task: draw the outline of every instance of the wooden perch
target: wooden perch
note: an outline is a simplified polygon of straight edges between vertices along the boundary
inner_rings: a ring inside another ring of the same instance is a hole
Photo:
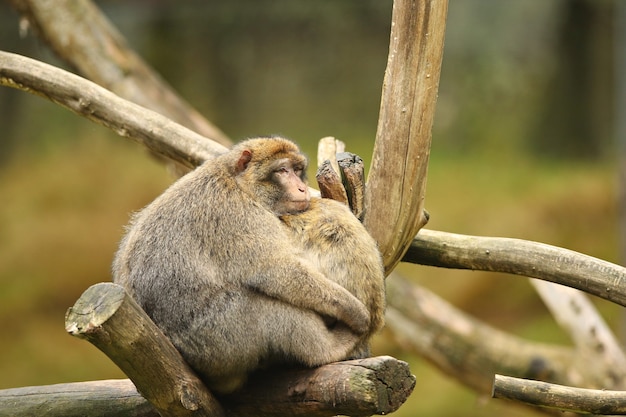
[[[224,400],[223,404],[230,415],[242,416],[288,416],[329,417],[338,415],[365,416],[376,414],[384,415],[397,410],[406,400],[415,386],[415,377],[411,374],[407,363],[388,356],[383,356],[364,359],[332,363],[315,369],[307,369],[263,372],[252,379],[243,390]]]
[[[102,283],[91,286],[67,312],[65,322],[67,333],[87,340],[108,356],[133,382],[141,394],[158,410],[162,417],[171,416],[189,416],[193,410],[195,416],[220,416],[224,415],[220,405],[186,363],[172,344],[121,286],[110,283]]]
[[[427,222],[423,212],[428,160],[430,152],[431,132],[435,111],[443,49],[446,18],[448,4],[447,0],[396,0],[393,4],[392,21],[388,61],[384,79],[380,111],[373,157],[366,190],[364,224],[379,244],[387,274],[392,271],[406,251],[417,232]]]
[[[411,375],[407,364],[387,356],[335,363],[315,369],[259,373],[244,391],[223,400],[228,417],[247,416],[304,416],[317,417],[341,415],[364,416],[390,413],[396,410],[410,394],[415,384],[415,377]],[[159,417],[156,409],[140,394],[129,379],[71,383],[0,390],[0,416],[21,417],[44,415],[48,417],[125,417],[131,415],[137,417]]]
[[[160,417],[155,408],[142,397],[129,379],[111,380],[58,384],[44,386],[38,386],[0,390],[0,417],[25,417],[35,416],[58,417],[126,417],[130,416],[141,417]]]
[[[356,416],[389,413],[396,410],[409,396],[415,384],[415,377],[411,375],[407,364],[390,357],[379,357],[334,363],[315,369],[270,370],[257,374],[242,391],[220,399],[221,405],[213,398],[169,341],[125,291],[122,287],[108,282],[91,286],[68,312],[66,319],[66,328],[70,334],[86,339],[106,354],[131,378],[140,393],[164,416],[220,416],[244,416],[248,415],[265,416],[285,415],[330,416],[341,414]],[[126,400],[118,400],[119,382],[115,387],[71,384],[71,388],[59,386],[59,397],[94,388],[99,394],[87,395],[89,402],[101,397],[109,398],[112,404],[119,402],[119,409],[128,407]],[[0,392],[0,411],[18,396],[22,402],[27,394],[33,396],[35,402],[43,400],[35,395],[41,390],[54,389],[30,387],[22,391]],[[63,406],[50,416],[68,415],[70,410],[65,401],[59,401]],[[135,401],[137,409],[146,410],[144,402]],[[128,386],[124,385],[130,396],[135,396]],[[71,411],[79,414],[82,407]]]
[[[584,414],[605,415],[626,415],[626,392],[620,391],[599,390],[576,388],[536,381],[496,375],[493,386],[492,398],[507,399],[522,402],[530,405]]]
[[[423,229],[415,238],[402,261],[425,265],[450,268],[479,270],[510,273],[545,280],[578,289],[626,307],[626,268],[569,250],[535,242],[509,238],[483,237],[463,235]]]
[[[79,76],[41,62],[18,55],[0,51],[0,84],[32,93],[46,98],[86,118],[111,129],[121,136],[138,141],[154,152],[169,158],[189,168],[193,168],[208,159],[226,150],[226,148],[178,124],[159,114],[120,98],[109,91]]]

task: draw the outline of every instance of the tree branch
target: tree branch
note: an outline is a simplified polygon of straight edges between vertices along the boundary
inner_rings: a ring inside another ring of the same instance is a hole
[[[521,402],[531,405],[578,413],[600,415],[626,415],[626,392],[622,391],[595,390],[569,387],[537,381],[514,378],[496,374],[492,394],[493,398],[507,399]]]
[[[426,222],[423,209],[428,159],[430,151],[431,131],[434,116],[441,66],[448,0],[426,0],[417,2],[409,0],[395,0],[393,6],[391,33],[388,61],[384,79],[381,105],[373,157],[366,191],[364,224],[379,244],[387,274],[396,266],[403,256],[415,235]]]
[[[387,282],[387,297],[388,303],[386,324],[402,347],[417,353],[430,361],[441,370],[481,393],[490,393],[494,374],[502,373],[529,378],[539,378],[566,384],[578,383],[599,380],[593,375],[594,369],[589,363],[577,362],[573,349],[559,346],[530,342],[487,325],[463,313],[426,289],[407,281],[396,273]]]
[[[216,417],[225,415],[220,405],[183,359],[178,351],[135,301],[129,296],[121,286],[111,283],[101,283],[89,287],[67,313],[65,321],[66,331],[72,335],[87,340],[108,356],[133,382],[142,396],[154,406],[162,417],[181,417],[193,415],[197,416]]]
[[[48,99],[88,119],[112,129],[121,136],[136,140],[158,154],[165,156],[187,167],[193,168],[206,160],[224,151],[224,147],[178,124],[159,114],[132,103],[119,97],[107,90],[81,77],[50,65],[15,54],[0,51],[0,85],[16,88]]]
[[[226,135],[207,120],[176,94],[172,88],[136,54],[129,48],[124,38],[111,24],[98,8],[89,0],[58,0],[54,1],[38,0],[8,0],[13,6],[39,35],[43,39],[50,45],[57,55],[74,67],[87,78],[130,101],[157,112],[227,147],[231,143]]]
[[[518,239],[470,236],[430,230],[422,230],[416,236],[403,259],[406,262],[439,267],[503,272],[535,278],[564,285],[581,290],[626,307],[626,268],[576,252],[540,243],[527,241]]]
[[[258,374],[254,383],[249,384],[242,392],[223,400],[228,416],[275,416],[280,415],[318,417],[341,415],[364,416],[393,413],[407,399],[415,384],[415,377],[411,375],[407,363],[387,356],[334,363],[316,369],[287,371]],[[70,383],[0,390],[0,416],[23,417],[42,415],[49,417],[125,417],[131,415],[137,417],[159,417],[156,409],[141,395],[129,379]]]
[[[592,362],[598,376],[604,375],[604,381],[598,386],[612,389],[623,388],[626,377],[626,365],[626,357],[619,342],[586,294],[579,290],[545,281],[530,279],[531,285],[535,288],[557,322],[562,328],[568,332],[576,347],[577,355],[585,362]]]
[[[411,393],[415,384],[415,377],[411,375],[407,363],[386,356],[334,363],[314,369],[302,369],[270,370],[256,374],[242,390],[220,399],[225,411],[209,393],[170,342],[134,301],[127,295],[122,287],[111,283],[104,283],[91,286],[69,311],[66,317],[66,328],[72,335],[84,338],[101,350],[128,375],[142,395],[164,416],[185,416],[189,415],[268,416],[283,415],[321,417],[328,417],[340,414],[359,416],[391,413],[401,406]],[[94,389],[98,394],[91,392],[84,398],[88,401],[97,401],[102,396],[120,404],[111,408],[112,412],[128,408],[131,403],[139,410],[146,410],[145,404],[137,400],[118,400],[120,384],[132,399],[137,397],[126,384],[119,383],[112,388],[106,384],[81,386],[74,384],[55,389],[30,387],[22,391],[0,392],[0,413],[18,398],[24,402],[25,415],[42,401],[44,393],[54,392],[60,405],[47,415],[58,416],[81,412],[83,405],[65,405],[68,400],[76,399],[76,393]],[[33,404],[23,398],[27,394],[33,396]]]
[[[107,380],[37,386],[0,390],[0,416],[9,417],[45,416],[50,417],[126,417],[130,416],[141,417],[160,417],[159,413],[142,397],[129,379],[121,380]]]

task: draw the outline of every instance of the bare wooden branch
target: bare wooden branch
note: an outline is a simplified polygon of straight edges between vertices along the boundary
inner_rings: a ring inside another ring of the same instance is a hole
[[[387,282],[387,306],[386,326],[390,329],[401,346],[422,356],[446,373],[479,392],[488,394],[492,388],[493,374],[504,373],[521,377],[543,379],[565,384],[596,383],[603,378],[595,376],[592,364],[576,360],[575,352],[570,348],[528,341],[487,325],[465,314],[423,287],[410,283],[395,273]]]
[[[415,238],[403,261],[425,265],[452,268],[503,272],[535,278],[557,283],[581,290],[626,307],[626,268],[589,256],[572,251],[544,244],[517,239],[470,236],[430,230],[422,230]]]
[[[143,144],[149,149],[191,168],[224,151],[226,148],[156,113],[119,97],[107,90],[79,76],[35,60],[14,54],[0,51],[0,85],[16,88],[44,97],[78,114],[113,130],[121,136],[135,140]]]
[[[209,122],[185,101],[179,97],[173,89],[137,55],[128,46],[124,38],[111,24],[98,8],[89,0],[57,0],[53,2],[42,0],[8,0],[29,23],[30,28],[36,31],[42,39],[46,41],[59,56],[73,66],[85,77],[113,92],[117,95],[161,114],[227,147],[231,143],[225,134]]]
[[[258,374],[245,390],[222,400],[228,416],[296,416],[319,417],[341,415],[360,416],[391,413],[397,409],[409,396],[415,384],[415,377],[411,375],[407,363],[387,356],[335,363],[314,369],[271,371]],[[137,391],[132,382],[127,380],[95,381],[0,390],[0,416],[21,417],[40,415],[51,417],[81,417],[87,415],[91,417],[121,417],[131,415],[137,417],[158,417],[158,413]]]
[[[319,167],[316,174],[316,178],[322,198],[329,198],[340,202],[349,205],[348,198],[340,176],[333,168],[330,160],[325,160]]]
[[[431,133],[439,82],[448,0],[426,0],[417,2],[409,0],[394,0],[389,53],[384,80],[380,112],[373,158],[366,191],[364,224],[379,244],[387,273],[393,270],[406,251],[415,235],[427,220],[423,214],[427,167],[430,151]]]
[[[325,137],[319,141],[318,148],[318,167],[316,178],[319,185],[322,197],[334,199],[343,203],[349,206],[356,217],[362,220],[364,209],[364,168],[362,159],[356,155],[345,151],[345,144],[337,140],[333,137]]]
[[[138,305],[125,291],[121,286],[110,283],[101,283],[93,286],[86,290],[73,307],[68,310],[65,321],[66,329],[70,334],[87,340],[107,355],[133,382],[139,391],[158,411],[162,417],[189,416],[221,416],[225,415],[220,405],[182,358],[178,351]]]
[[[139,417],[160,417],[157,411],[138,393],[131,380],[125,379],[123,380],[110,380],[60,384],[0,390],[0,417],[20,417],[35,416],[58,417],[126,417],[130,416]]]
[[[275,370],[258,375],[240,392],[224,401],[225,407],[236,416],[290,416],[329,417],[337,415],[368,416],[375,414],[388,414],[398,409],[406,400],[415,386],[415,377],[411,374],[407,363],[387,356],[332,363],[316,369],[288,370],[279,372]]]
[[[91,286],[68,312],[66,319],[66,329],[71,334],[88,340],[115,362],[132,380],[141,394],[164,416],[217,416],[221,415],[236,416],[256,415],[261,416],[287,415],[328,416],[343,414],[355,416],[389,413],[396,410],[409,396],[415,384],[415,377],[411,375],[407,363],[387,356],[335,363],[314,369],[282,370],[273,369],[256,375],[243,390],[222,399],[226,413],[209,393],[170,342],[120,286],[110,283]],[[120,386],[108,393],[109,386],[98,386],[98,396],[106,396],[114,403]],[[5,396],[0,390],[0,415],[3,409],[3,398],[9,401],[27,393],[13,391]],[[51,415],[63,415],[70,410],[64,405]],[[145,409],[145,405],[138,401],[133,401],[137,408]],[[71,391],[72,396],[82,388],[74,385]],[[128,386],[124,387],[132,398],[136,397]],[[126,408],[129,403],[121,402],[118,407]],[[31,388],[30,394],[36,394],[38,390]],[[60,391],[57,400],[64,398]],[[88,384],[83,390],[94,387]]]
[[[626,378],[626,357],[619,342],[586,294],[573,288],[531,278],[530,282],[537,291],[559,325],[569,333],[576,346],[577,353],[582,361],[593,362],[598,375],[605,375],[605,379],[600,386],[604,388],[617,389],[623,389]]]
[[[615,391],[575,388],[543,382],[516,378],[496,374],[493,386],[492,397],[517,401],[536,406],[584,414],[605,415],[626,415],[626,391]]]
[[[343,184],[347,194],[349,205],[353,213],[358,219],[362,220],[364,213],[364,195],[365,191],[364,174],[364,165],[362,159],[357,155],[347,152],[337,153],[337,160]]]

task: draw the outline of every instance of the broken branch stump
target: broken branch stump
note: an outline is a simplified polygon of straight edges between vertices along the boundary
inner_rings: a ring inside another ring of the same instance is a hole
[[[87,340],[108,356],[133,382],[141,394],[158,410],[162,417],[171,416],[190,416],[193,411],[193,416],[220,416],[224,415],[219,404],[183,359],[178,351],[135,301],[129,296],[121,286],[111,283],[99,283],[88,288],[66,315],[66,331],[72,335]]]

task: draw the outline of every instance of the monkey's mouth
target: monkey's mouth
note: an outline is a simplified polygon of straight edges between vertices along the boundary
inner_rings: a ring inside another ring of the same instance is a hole
[[[308,200],[300,200],[302,201],[295,200],[297,201],[292,201],[290,205],[291,207],[290,213],[296,213],[300,212],[305,211],[310,207],[310,201]]]

